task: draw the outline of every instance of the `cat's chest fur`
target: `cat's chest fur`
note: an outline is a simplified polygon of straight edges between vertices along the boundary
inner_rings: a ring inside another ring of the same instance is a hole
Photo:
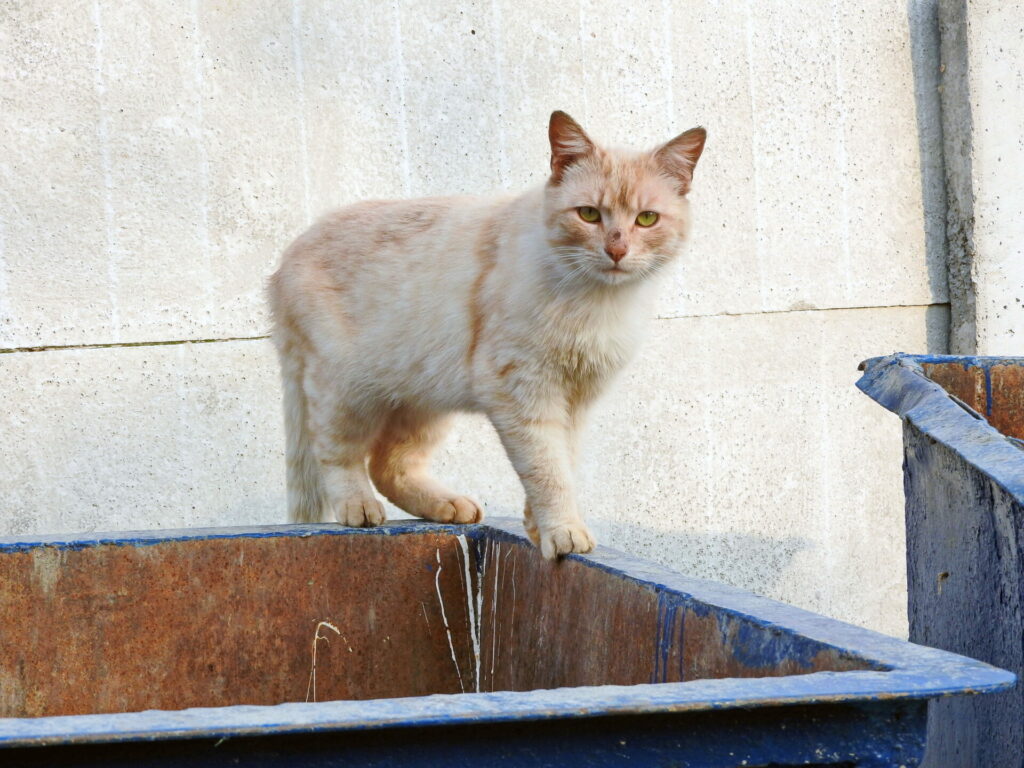
[[[637,305],[637,297],[620,295],[552,306],[539,315],[537,332],[534,337],[540,357],[566,379],[589,385],[597,385],[620,368],[629,360],[637,346],[645,318],[643,308]]]

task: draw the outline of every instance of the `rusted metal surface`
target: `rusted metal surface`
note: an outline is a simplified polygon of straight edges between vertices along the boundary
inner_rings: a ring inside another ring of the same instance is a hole
[[[473,668],[466,600],[445,599],[443,617],[438,595],[464,595],[463,552],[454,536],[425,534],[417,536],[344,536],[293,538],[229,538],[161,543],[145,546],[104,545],[75,550],[41,547],[0,557],[0,717],[18,717],[347,699],[362,699],[462,692],[453,655],[465,671]],[[317,633],[315,692],[313,685],[313,641]]]
[[[991,358],[960,358],[953,361],[923,362],[921,366],[927,376],[986,418],[992,426],[1007,436],[1024,439],[1024,363],[1004,362]]]
[[[847,655],[837,649],[757,627],[743,617],[711,610],[696,602],[661,593],[625,579],[615,579],[579,560],[551,563],[538,558],[530,547],[491,539],[481,545],[479,559],[482,569],[481,690],[519,690],[592,685],[629,685],[731,677],[762,677],[806,674],[819,671],[847,671],[873,668],[866,662]]]
[[[104,545],[79,549],[41,547],[0,556],[0,635],[4,648],[17,650],[0,656],[0,717],[23,717],[325,700],[403,697],[431,694],[666,682],[723,677],[774,676],[869,668],[817,643],[797,648],[791,635],[764,632],[741,619],[660,594],[577,561],[550,564],[525,543],[467,539],[462,535],[237,538],[163,542],[147,546]]]
[[[927,376],[968,405],[978,413],[985,416],[987,408],[987,400],[985,371],[981,368],[967,366],[957,363],[924,363],[922,368]]]
[[[1024,365],[993,365],[990,370],[993,407],[989,420],[991,424],[1005,434],[1020,439],[1024,439]]]

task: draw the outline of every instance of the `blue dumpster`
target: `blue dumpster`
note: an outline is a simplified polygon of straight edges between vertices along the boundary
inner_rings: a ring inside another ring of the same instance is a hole
[[[1024,521],[1024,358],[895,355],[864,361],[858,388],[903,419],[910,637],[911,641],[967,655],[1019,673],[1024,669],[1024,628],[1021,609],[1023,566],[1021,543]],[[936,701],[930,706],[928,751],[925,763],[930,768],[1020,768],[1024,763],[1024,691],[1019,688],[991,697]]]
[[[689,578],[605,548],[555,563],[545,561],[522,535],[519,521],[499,520],[471,527],[401,522],[370,530],[314,525],[0,539],[0,765],[207,766],[220,765],[385,766],[681,766],[711,768],[783,766],[917,766],[924,747],[927,700],[1007,690],[1014,675],[983,663],[877,634],[715,583]]]

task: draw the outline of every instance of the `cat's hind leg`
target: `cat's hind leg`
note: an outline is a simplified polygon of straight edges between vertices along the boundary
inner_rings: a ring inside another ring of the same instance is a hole
[[[330,366],[321,363],[308,369],[304,387],[308,404],[308,423],[314,455],[319,465],[326,508],[322,515],[327,520],[334,519],[343,524],[358,527],[377,525],[385,521],[384,507],[373,491],[366,469],[367,455],[382,421],[385,409],[368,398],[355,398],[340,372],[344,368],[338,364]]]
[[[434,521],[449,523],[475,523],[483,519],[483,512],[480,504],[465,496],[452,492],[433,479],[428,471],[431,456],[450,426],[450,417],[419,413],[407,408],[401,408],[392,412],[379,432],[370,456],[369,469],[376,488],[397,506],[412,515]]]

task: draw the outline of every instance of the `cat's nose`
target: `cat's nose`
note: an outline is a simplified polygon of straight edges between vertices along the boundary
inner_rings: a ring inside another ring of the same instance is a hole
[[[604,249],[606,254],[616,263],[617,263],[628,254],[628,244],[619,231],[615,230],[610,235],[605,243]]]
[[[620,241],[621,242],[609,243],[605,245],[605,253],[616,263],[617,263],[628,254],[628,247],[625,243]]]

